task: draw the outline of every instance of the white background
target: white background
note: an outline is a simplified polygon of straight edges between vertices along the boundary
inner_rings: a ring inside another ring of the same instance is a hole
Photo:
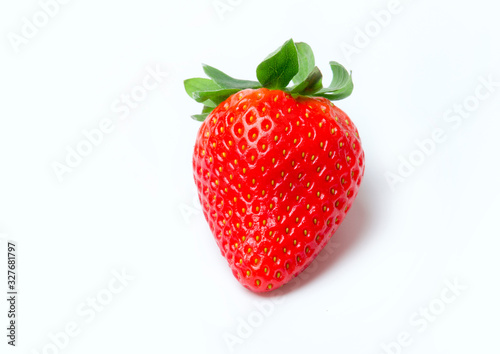
[[[31,22],[43,10],[37,0],[22,0],[0,4],[0,20],[3,37],[0,48],[0,232],[19,243],[20,333],[17,351],[25,353],[171,353],[265,353],[384,353],[383,344],[393,353],[499,353],[500,307],[498,217],[500,210],[498,148],[500,93],[499,5],[492,1],[406,0],[383,26],[374,24],[374,13],[388,8],[388,1],[307,1],[221,0],[232,10],[217,14],[213,0],[167,1],[70,1],[60,7],[37,32],[16,47],[11,39],[21,35],[25,17]],[[281,293],[263,297],[245,290],[234,278],[218,250],[197,204],[191,169],[191,154],[199,123],[189,119],[202,108],[184,93],[182,80],[203,75],[200,64],[205,62],[240,78],[254,79],[255,66],[268,54],[289,38],[311,44],[328,83],[328,60],[337,60],[353,71],[354,95],[338,104],[358,126],[366,154],[366,174],[357,200],[336,236],[341,247],[291,287],[285,287]],[[53,168],[54,162],[65,163],[68,146],[74,148],[85,139],[82,130],[93,130],[107,117],[116,128],[59,182]],[[125,94],[131,94],[155,67],[170,74],[121,120],[111,106]],[[392,190],[386,180],[387,172],[398,173],[400,157],[422,162]],[[429,139],[438,127],[447,137],[420,161],[415,140]],[[411,322],[420,309],[431,305],[438,314],[426,327]],[[441,293],[450,297],[446,283],[456,281],[467,288],[442,308]],[[474,101],[475,88],[488,78],[497,83],[488,97]],[[447,112],[465,103],[477,105],[460,124]],[[69,340],[61,333],[69,325],[79,328]],[[116,272],[129,274],[124,284],[114,281]],[[354,39],[368,30],[369,39],[356,45]],[[405,331],[404,349],[393,343]],[[0,309],[1,329],[6,325],[6,310]],[[98,296],[97,312],[87,302]],[[0,352],[7,348],[3,329]],[[352,55],[343,50],[348,45],[357,51]],[[228,347],[227,338],[239,340]],[[109,283],[115,291],[110,299]]]

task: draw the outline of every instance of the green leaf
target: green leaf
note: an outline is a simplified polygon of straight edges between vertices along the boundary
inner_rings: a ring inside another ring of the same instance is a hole
[[[218,105],[214,103],[214,102],[210,100],[207,100],[203,102],[204,106],[214,108],[218,107],[216,106]]]
[[[204,106],[202,112],[203,113],[211,113],[214,109],[216,107],[212,107],[205,105]]]
[[[319,91],[319,93],[332,93],[338,90],[343,89],[349,85],[352,85],[352,79],[350,73],[340,64],[331,60],[330,65],[333,75],[331,84],[327,87]]]
[[[303,95],[311,95],[318,91],[322,89],[322,75],[318,67],[314,67],[307,77],[301,82],[300,82],[289,90],[292,93],[297,93]]]
[[[314,68],[315,66],[315,60],[313,52],[311,48],[308,44],[301,42],[297,42],[299,43],[295,43],[297,49],[299,65],[299,70],[297,74],[293,79],[293,84],[298,84],[304,81]]]
[[[333,101],[334,100],[340,100],[345,98],[351,95],[354,86],[352,80],[353,79],[349,80],[348,84],[341,89],[333,91],[332,93],[326,93],[322,92],[323,90],[318,91],[320,92],[315,93],[315,96],[323,97]]]
[[[203,108],[203,109],[201,114],[192,115],[191,118],[198,121],[204,121],[214,109],[214,107],[210,107],[205,105]]]
[[[184,86],[186,91],[190,97],[194,98],[193,94],[195,93],[193,92],[204,91],[210,91],[220,89],[220,86],[218,85],[213,81],[209,79],[203,78],[191,78],[193,79],[188,79],[184,81]]]
[[[193,92],[193,98],[198,102],[203,103],[208,100],[218,105],[229,97],[233,94],[240,91],[239,89],[218,89],[220,90],[206,91],[201,91]]]
[[[295,43],[290,39],[279,48],[268,56],[257,68],[257,75],[258,81],[242,80],[236,79],[209,65],[203,65],[203,70],[210,78],[197,78],[184,80],[185,91],[194,99],[203,104],[203,109],[201,114],[194,115],[193,118],[199,121],[205,120],[212,111],[233,94],[245,89],[255,89],[263,87],[270,89],[277,89],[291,93],[294,97],[298,96],[323,97],[330,100],[339,100],[349,96],[352,92],[354,87],[351,74],[341,64],[331,61],[330,65],[333,75],[332,81],[328,87],[322,88],[322,75],[319,69],[315,65],[315,58],[309,45],[301,42]],[[294,85],[287,88],[292,80]]]
[[[203,69],[207,76],[208,76],[216,83],[222,88],[236,88],[241,90],[250,88],[254,89],[262,87],[259,82],[255,81],[239,80],[231,77],[219,70],[215,68],[208,65],[203,64]]]
[[[299,71],[299,65],[297,49],[292,39],[290,39],[274,52],[269,55],[257,68],[257,77],[262,86],[271,89],[284,89]]]
[[[209,113],[204,113],[206,114],[200,114],[192,115],[191,118],[197,121],[203,122],[207,117],[208,117]]]

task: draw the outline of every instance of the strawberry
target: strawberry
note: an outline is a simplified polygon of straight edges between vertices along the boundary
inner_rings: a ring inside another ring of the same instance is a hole
[[[193,157],[194,177],[204,214],[222,254],[226,258],[235,277],[247,288],[257,292],[270,291],[283,285],[303,271],[314,259],[339,227],[357,195],[364,171],[364,154],[356,127],[347,115],[330,101],[347,97],[353,90],[351,75],[338,63],[330,62],[334,77],[330,86],[322,88],[320,70],[314,64],[314,57],[309,45],[289,40],[260,64],[257,69],[258,82],[237,80],[209,66],[204,66],[205,73],[212,79],[191,79],[185,81],[186,92],[199,102],[204,104],[203,113],[192,117],[203,121],[197,136]],[[286,87],[293,80],[294,86]]]

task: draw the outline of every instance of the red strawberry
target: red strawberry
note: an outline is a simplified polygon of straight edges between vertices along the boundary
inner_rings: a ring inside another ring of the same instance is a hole
[[[326,244],[344,218],[357,194],[364,170],[364,156],[357,129],[347,115],[328,100],[346,97],[352,90],[351,76],[339,64],[331,62],[334,80],[328,88],[321,88],[321,75],[315,66],[310,47],[290,40],[258,67],[257,74],[260,82],[235,80],[213,68],[205,66],[205,72],[213,79],[191,79],[186,81],[186,90],[197,100],[204,103],[206,112],[196,119],[205,119],[198,133],[193,158],[194,175],[204,213],[222,254],[227,260],[236,278],[246,287],[254,291],[269,291],[283,285],[304,270]],[[292,77],[296,85],[290,88],[286,88]]]

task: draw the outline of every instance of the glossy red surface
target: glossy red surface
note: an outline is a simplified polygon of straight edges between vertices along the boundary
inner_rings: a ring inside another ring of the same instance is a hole
[[[237,279],[246,287],[254,291],[269,291],[283,285],[304,270],[326,244],[341,223],[357,194],[364,171],[364,155],[356,127],[346,114],[326,99],[302,97],[296,99],[283,91],[263,89],[254,90],[248,89],[235,94],[218,106],[202,124],[197,137],[193,159],[194,175],[204,213],[217,243]]]

